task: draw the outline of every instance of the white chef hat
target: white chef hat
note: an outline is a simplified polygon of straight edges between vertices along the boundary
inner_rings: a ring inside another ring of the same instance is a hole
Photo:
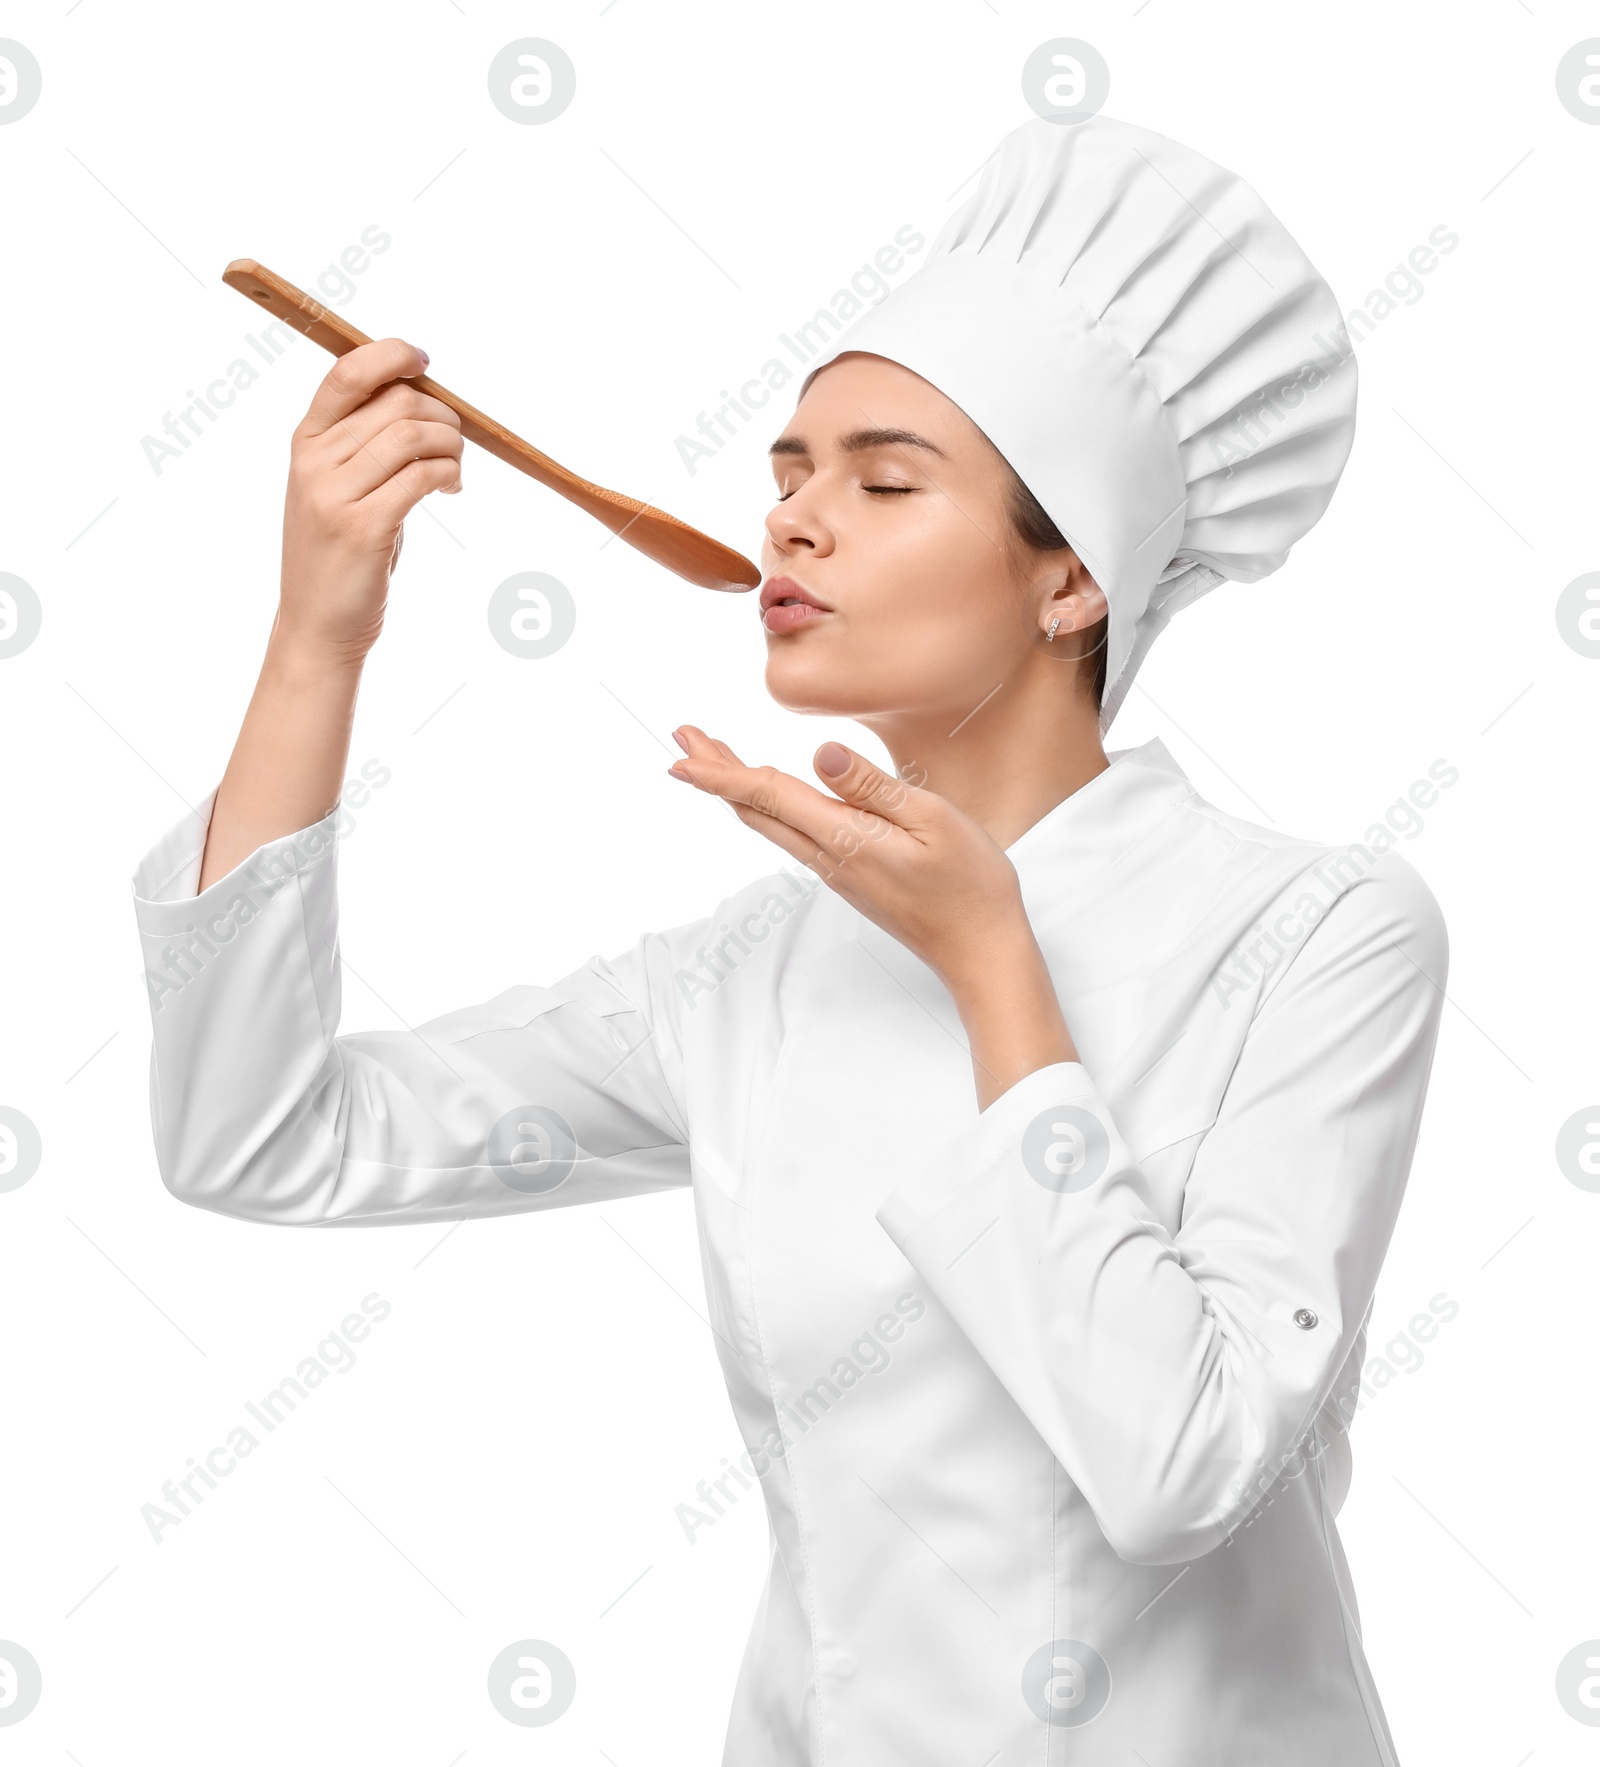
[[[1172,614],[1226,578],[1252,582],[1276,570],[1328,504],[1353,442],[1357,369],[1334,294],[1250,185],[1184,146],[1138,127],[1098,115],[1073,125],[1034,118],[1007,134],[981,170],[976,190],[947,220],[922,267],[833,339],[804,382],[846,350],[878,354],[906,366],[943,392],[987,434],[1085,562],[1109,603],[1103,730],[1108,727],[1151,643]]]

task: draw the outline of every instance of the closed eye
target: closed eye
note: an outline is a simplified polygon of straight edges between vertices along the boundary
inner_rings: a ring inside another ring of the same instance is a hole
[[[912,493],[918,488],[914,487],[890,486],[874,486],[870,485],[861,487],[869,493],[895,495]],[[780,495],[774,500],[781,503],[786,500],[795,493],[791,492]]]

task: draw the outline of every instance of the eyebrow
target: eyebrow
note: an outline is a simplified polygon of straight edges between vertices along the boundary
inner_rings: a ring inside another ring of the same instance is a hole
[[[854,430],[838,438],[838,445],[842,452],[854,453],[887,446],[899,445],[923,449],[942,459],[950,458],[934,442],[915,432],[899,427],[873,427]],[[810,445],[799,436],[781,436],[769,446],[769,457],[786,456],[810,456]]]

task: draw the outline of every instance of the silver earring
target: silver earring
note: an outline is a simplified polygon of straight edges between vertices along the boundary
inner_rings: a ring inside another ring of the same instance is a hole
[[[1045,635],[1046,642],[1053,642],[1056,631],[1060,625],[1061,621],[1061,617],[1057,614],[1052,620],[1048,629]]]

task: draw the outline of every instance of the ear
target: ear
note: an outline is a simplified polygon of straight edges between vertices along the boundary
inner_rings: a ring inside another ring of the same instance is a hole
[[[1068,548],[1060,555],[1060,562],[1036,583],[1034,618],[1042,637],[1056,621],[1056,637],[1066,632],[1085,632],[1107,616],[1106,596],[1074,550]]]

